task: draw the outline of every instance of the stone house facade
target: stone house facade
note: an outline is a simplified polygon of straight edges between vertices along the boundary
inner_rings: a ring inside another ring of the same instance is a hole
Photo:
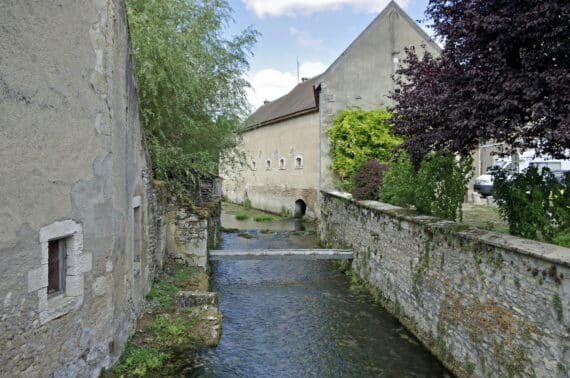
[[[164,249],[163,220],[160,216],[161,194],[152,189],[136,88],[124,0],[83,0],[79,1],[4,2],[0,14],[0,48],[3,52],[0,61],[0,323],[0,376],[22,377],[69,376],[98,376],[102,368],[110,367],[119,357],[129,336],[133,331],[154,274],[161,267]]]
[[[330,127],[338,111],[356,106],[365,110],[390,106],[389,92],[396,89],[392,77],[405,54],[404,48],[414,46],[419,53],[423,50],[439,56],[440,48],[393,0],[329,67],[323,74],[298,84],[290,93],[274,101],[265,104],[252,114],[243,137],[241,163],[236,165],[222,164],[223,192],[230,201],[241,203],[248,199],[254,207],[276,212],[285,210],[291,213],[305,211],[307,216],[317,218],[319,190],[331,190],[334,186],[334,176],[330,169],[331,162],[330,147],[326,131]]]

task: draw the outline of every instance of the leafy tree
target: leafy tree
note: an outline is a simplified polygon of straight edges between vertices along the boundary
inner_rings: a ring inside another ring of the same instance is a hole
[[[396,115],[393,120],[396,132],[408,138],[403,145],[410,153],[416,165],[428,151],[448,149],[465,155],[482,141],[493,140],[506,143],[512,148],[526,147],[559,156],[570,146],[570,5],[567,0],[430,0],[426,14],[433,22],[434,32],[446,43],[441,56],[436,58],[428,54],[419,58],[413,49],[408,50],[404,67],[397,72],[397,82],[402,90],[392,95],[397,104],[394,109]]]
[[[225,29],[231,20],[231,9],[225,0],[127,0],[127,9],[141,106],[155,174],[158,178],[184,185],[195,182],[198,172],[216,171],[221,152],[229,150],[237,144],[237,126],[249,110],[245,90],[248,84],[243,77],[249,66],[247,61],[258,34],[251,27],[230,39],[225,38]]]
[[[393,135],[392,130],[391,113],[383,109],[366,111],[359,109],[348,109],[340,112],[336,117],[331,128],[327,132],[331,142],[332,162],[332,170],[339,175],[343,189],[350,190],[352,185],[351,180],[357,168],[361,166],[367,160],[372,159],[382,162],[388,161],[394,147],[401,143],[402,139]]]

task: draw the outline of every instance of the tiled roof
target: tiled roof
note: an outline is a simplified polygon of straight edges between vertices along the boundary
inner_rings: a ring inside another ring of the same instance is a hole
[[[318,99],[315,93],[315,87],[318,86],[320,75],[304,81],[300,83],[287,94],[273,101],[266,103],[259,108],[248,118],[247,125],[250,127],[256,127],[274,123],[287,118],[318,110]]]

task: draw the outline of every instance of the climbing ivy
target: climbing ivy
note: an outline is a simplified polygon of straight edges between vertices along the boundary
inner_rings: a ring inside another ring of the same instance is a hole
[[[327,132],[331,143],[332,163],[331,169],[339,176],[341,189],[349,191],[352,187],[352,179],[355,172],[366,160],[374,159],[381,163],[388,161],[393,152],[393,148],[404,140],[392,134],[391,113],[383,109],[378,109],[367,111],[357,108],[340,111],[337,115],[332,126]]]

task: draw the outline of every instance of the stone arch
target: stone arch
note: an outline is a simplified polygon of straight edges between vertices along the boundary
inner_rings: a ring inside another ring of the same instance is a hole
[[[299,199],[295,201],[295,209],[294,216],[297,218],[301,218],[305,215],[306,211],[306,202],[301,199]]]

